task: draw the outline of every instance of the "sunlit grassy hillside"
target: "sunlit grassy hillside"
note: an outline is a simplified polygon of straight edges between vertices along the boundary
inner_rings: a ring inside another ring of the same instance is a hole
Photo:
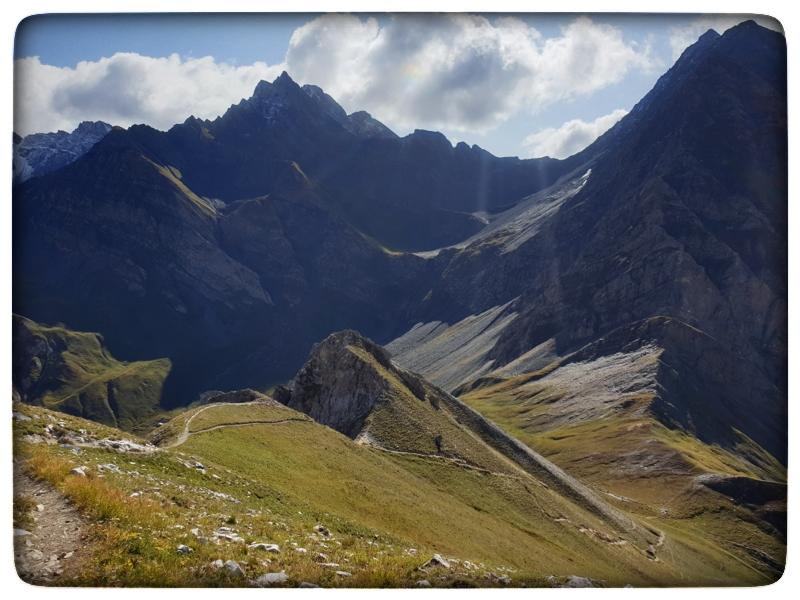
[[[598,585],[721,584],[766,582],[769,576],[750,568],[699,536],[667,535],[652,556],[608,531],[601,523],[528,475],[491,472],[440,459],[394,454],[364,446],[285,407],[263,403],[248,405],[214,405],[193,409],[166,426],[161,448],[151,452],[121,453],[94,443],[103,438],[132,438],[127,434],[85,420],[26,405],[14,406],[31,420],[16,420],[15,439],[23,470],[52,483],[76,503],[91,522],[86,561],[63,577],[66,584],[121,585],[250,585],[263,573],[286,572],[289,587],[305,582],[328,586],[410,586],[423,579],[434,585],[556,585],[572,575],[589,577]],[[238,576],[210,566],[215,559],[238,561],[245,574]],[[435,552],[452,559],[449,567],[423,567]],[[280,546],[277,553],[248,547],[256,541]],[[87,477],[69,473],[74,466],[86,466]],[[314,530],[320,523],[331,532],[329,537]],[[192,549],[188,554],[177,553],[180,543]],[[32,435],[58,441],[47,445]],[[243,541],[225,541],[233,535]]]

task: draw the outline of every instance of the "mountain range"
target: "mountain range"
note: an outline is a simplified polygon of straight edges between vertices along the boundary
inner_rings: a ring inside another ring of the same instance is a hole
[[[223,403],[217,391],[251,388],[271,397],[269,410],[331,428],[349,461],[367,447],[429,482],[436,476],[405,464],[434,457],[450,466],[512,476],[526,485],[542,484],[548,499],[606,540],[627,545],[633,554],[620,559],[627,577],[641,583],[649,564],[659,562],[661,581],[674,582],[691,555],[715,565],[710,582],[772,581],[783,565],[787,444],[787,195],[786,48],[783,36],[747,21],[719,35],[710,30],[688,49],[623,119],[584,150],[564,160],[503,158],[423,129],[401,138],[367,112],[348,113],[318,86],[296,84],[286,72],[213,120],[190,118],[164,132],[142,124],[125,129],[84,123],[75,132],[29,136],[15,144],[26,163],[13,190],[14,393],[17,399],[142,434],[168,418],[152,435],[159,445],[179,442],[178,431],[210,401],[223,421],[234,424],[235,403]],[[244,433],[231,427],[213,434],[244,445]],[[717,553],[731,554],[742,568],[725,573]],[[222,464],[225,457],[196,441],[194,451]],[[679,559],[658,552],[665,535]],[[348,517],[375,526],[363,508]],[[392,533],[419,537],[396,526]]]

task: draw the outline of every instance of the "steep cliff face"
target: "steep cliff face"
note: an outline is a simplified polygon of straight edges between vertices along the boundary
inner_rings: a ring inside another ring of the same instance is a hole
[[[286,405],[309,415],[316,421],[329,426],[355,439],[363,430],[367,419],[377,405],[389,402],[390,382],[379,374],[378,367],[391,368],[389,356],[384,350],[354,331],[346,331],[331,335],[319,344],[315,345],[308,360],[296,375],[291,386],[291,395]]]

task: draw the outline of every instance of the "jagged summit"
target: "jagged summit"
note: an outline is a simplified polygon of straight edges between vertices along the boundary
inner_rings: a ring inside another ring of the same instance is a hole
[[[348,117],[346,111],[329,95],[321,88],[315,85],[304,85],[301,89],[328,115],[338,122],[347,127]]]
[[[289,386],[290,396],[287,405],[309,415],[316,420],[353,438],[361,434],[367,419],[376,406],[390,401],[389,375],[397,375],[387,351],[353,330],[345,330],[330,335],[312,348],[308,359]]]
[[[416,129],[406,137],[418,140],[422,140],[451,148],[453,147],[451,143],[443,133],[437,131],[422,129]]]
[[[712,42],[721,37],[717,31],[713,29],[708,29],[705,33],[700,36],[694,45],[698,46],[703,46],[710,42]]]
[[[273,85],[278,86],[290,86],[292,87],[297,86],[296,82],[292,79],[288,72],[284,70],[278,77],[274,80]]]
[[[260,80],[257,84],[255,88],[253,93],[253,97],[263,96],[269,92],[272,88],[272,83],[265,80]]]
[[[365,111],[357,111],[348,116],[351,131],[360,137],[365,138],[397,139],[398,135],[381,122],[376,119],[369,113]]]
[[[366,351],[382,364],[387,367],[391,366],[391,356],[385,349],[357,331],[352,329],[348,329],[332,333],[320,342],[314,345],[310,354],[313,356],[331,349],[341,349],[350,346],[358,347]]]
[[[112,128],[111,124],[101,121],[82,121],[72,133],[102,135],[109,132]]]
[[[759,24],[753,19],[747,19],[728,29],[724,34],[734,36],[745,34],[756,37],[758,37],[769,34],[765,32],[770,32],[774,36],[784,37],[783,33],[763,26]]]
[[[112,130],[112,126],[102,121],[83,121],[71,132],[60,131],[51,133],[37,133],[22,137],[17,136],[14,140],[13,153],[13,179],[15,183],[20,183],[28,179],[55,171],[75,161],[86,153]]]
[[[254,90],[253,97],[261,97],[277,91],[288,90],[299,88],[298,85],[285,70],[271,82],[264,80],[260,80],[257,84]]]

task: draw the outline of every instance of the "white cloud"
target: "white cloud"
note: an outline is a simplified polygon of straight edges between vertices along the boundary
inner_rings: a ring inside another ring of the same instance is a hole
[[[744,21],[752,19],[762,26],[783,33],[780,23],[772,17],[747,15],[708,15],[695,18],[687,24],[671,28],[670,32],[669,41],[673,56],[676,60],[686,48],[696,42],[699,37],[710,29],[712,29],[721,35],[728,29]]]
[[[82,120],[102,120],[115,125],[128,126],[135,123],[145,123],[164,130],[192,115],[202,118],[213,118],[224,112],[231,104],[251,95],[257,82],[262,79],[272,80],[281,72],[282,66],[270,66],[262,62],[244,66],[235,66],[217,62],[211,57],[183,59],[176,54],[167,57],[155,58],[132,53],[119,53],[96,61],[82,61],[73,68],[42,64],[37,56],[15,60],[15,109],[14,130],[21,135],[42,131],[71,130]]]
[[[545,39],[536,29],[513,17],[496,19],[467,15],[397,15],[381,26],[376,19],[346,15],[324,15],[295,30],[285,59],[290,74],[299,81],[319,85],[350,110],[366,109],[391,126],[400,129],[415,127],[485,132],[520,111],[534,112],[555,102],[587,95],[621,80],[632,70],[653,67],[648,48],[626,41],[618,29],[580,17],[563,27],[559,36]]]
[[[175,54],[159,58],[120,52],[108,58],[78,63],[74,68],[45,65],[36,56],[15,61],[16,93],[15,131],[21,134],[74,128],[81,120],[103,120],[116,125],[146,123],[163,130],[191,115],[212,119],[243,97],[249,97],[259,79],[273,80],[284,67],[297,82],[318,84],[350,111],[366,109],[398,131],[419,127],[482,134],[520,112],[533,112],[557,102],[587,95],[622,80],[632,70],[653,68],[649,47],[625,40],[619,29],[581,17],[570,21],[555,37],[545,38],[533,27],[514,17],[492,19],[467,15],[397,15],[384,22],[351,15],[327,15],[315,18],[293,32],[284,64],[271,66],[261,62],[237,67],[208,57],[187,60]]]
[[[626,115],[628,111],[618,108],[609,114],[600,117],[588,123],[580,119],[569,120],[557,128],[547,128],[527,136],[523,141],[523,145],[528,151],[528,156],[537,157],[549,156],[555,158],[565,158],[578,152],[586,147]]]

